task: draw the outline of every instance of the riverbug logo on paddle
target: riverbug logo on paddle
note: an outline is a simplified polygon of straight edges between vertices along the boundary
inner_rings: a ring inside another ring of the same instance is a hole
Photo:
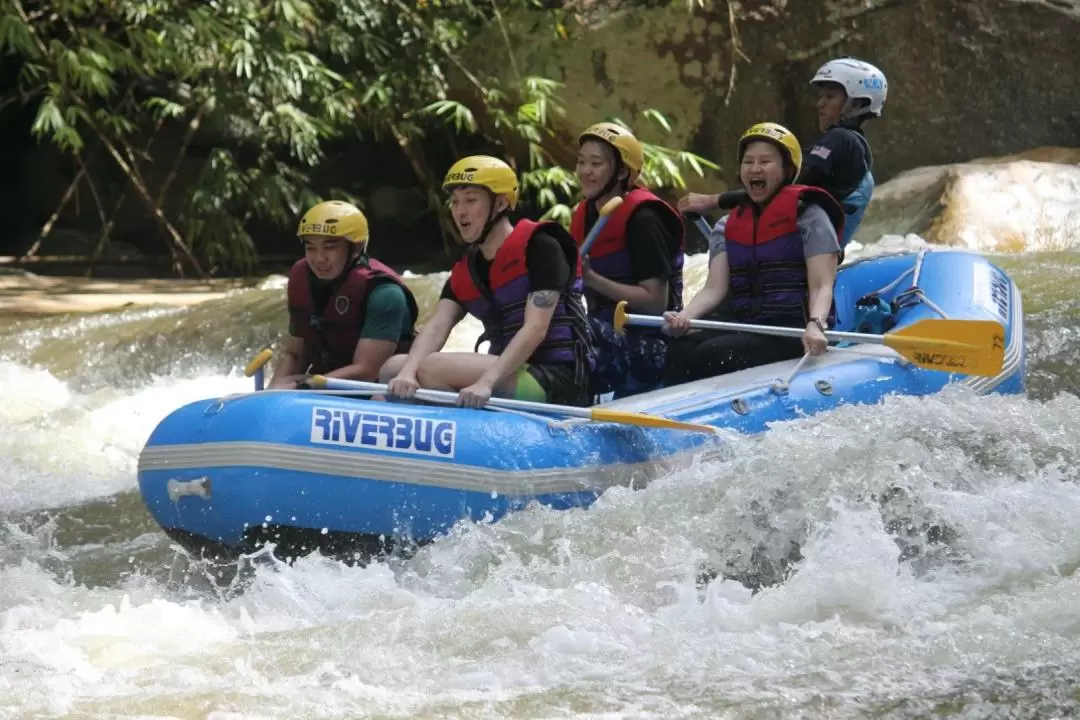
[[[376,449],[392,452],[452,459],[455,455],[456,443],[456,423],[452,421],[436,420],[420,417],[313,407],[312,414],[310,442],[317,444],[326,444]]]

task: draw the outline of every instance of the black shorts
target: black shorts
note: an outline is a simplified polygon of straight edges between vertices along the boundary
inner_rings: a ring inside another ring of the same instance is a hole
[[[779,337],[737,332],[705,330],[691,333],[669,342],[664,385],[668,387],[771,363],[797,358],[804,354],[801,338]]]
[[[575,377],[574,366],[569,364],[537,364],[529,363],[527,371],[545,391],[548,403],[577,406],[587,406],[590,402],[587,386],[578,383]]]

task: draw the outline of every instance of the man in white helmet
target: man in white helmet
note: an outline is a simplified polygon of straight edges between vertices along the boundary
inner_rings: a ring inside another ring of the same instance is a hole
[[[874,65],[849,57],[842,57],[829,61],[820,67],[810,81],[818,93],[817,105],[819,126],[824,134],[812,148],[804,154],[802,169],[795,183],[823,188],[841,204],[845,212],[844,234],[840,241],[841,253],[859,226],[874,189],[872,170],[873,159],[868,142],[861,127],[866,120],[881,116],[887,92],[887,84],[884,74]],[[678,200],[678,209],[684,213],[702,213],[714,210],[730,210],[745,199],[745,190],[740,189],[717,194],[689,193]],[[713,229],[713,239],[722,238],[726,220],[722,217]]]
[[[817,90],[817,105],[819,128],[824,134],[804,156],[803,167],[797,182],[826,189],[843,206],[846,216],[844,233],[840,243],[842,249],[847,245],[861,221],[874,189],[874,180],[872,172],[873,158],[869,144],[863,133],[862,126],[867,119],[881,117],[887,92],[887,81],[880,69],[866,62],[848,57],[841,57],[827,62],[817,70],[810,82]]]

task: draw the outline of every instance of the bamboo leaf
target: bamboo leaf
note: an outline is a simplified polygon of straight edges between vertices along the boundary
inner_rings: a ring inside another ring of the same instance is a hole
[[[68,124],[60,107],[52,95],[43,98],[31,127],[32,133],[39,138],[48,135],[61,149],[70,150],[80,150],[83,146],[82,138],[77,131]]]
[[[23,57],[36,59],[40,57],[40,52],[29,28],[18,16],[10,12],[3,12],[0,16],[0,54],[9,54],[22,55]]]
[[[643,114],[646,118],[655,122],[663,127],[665,131],[669,133],[671,132],[671,128],[670,124],[664,115],[655,109],[649,108],[644,111]]]

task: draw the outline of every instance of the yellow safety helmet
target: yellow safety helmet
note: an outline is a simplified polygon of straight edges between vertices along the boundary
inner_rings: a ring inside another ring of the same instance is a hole
[[[494,194],[507,196],[510,210],[516,208],[519,190],[516,173],[507,163],[495,157],[483,155],[467,156],[455,162],[448,171],[441,186],[447,191],[459,186],[480,186],[486,188]]]
[[[607,142],[616,149],[623,162],[630,171],[630,183],[634,182],[644,164],[644,146],[629,130],[615,123],[609,122],[600,122],[588,127],[579,137],[579,145],[587,139],[594,138]]]
[[[798,177],[802,162],[802,150],[796,136],[789,130],[783,126],[772,122],[763,122],[754,125],[743,133],[738,143],[738,160],[740,164],[747,145],[752,142],[762,140],[777,145],[795,168],[795,177]]]
[[[322,235],[334,237],[341,237],[357,245],[362,249],[366,248],[369,238],[369,228],[367,219],[358,208],[347,202],[333,200],[320,203],[310,209],[300,219],[297,235],[301,238],[308,235]]]

